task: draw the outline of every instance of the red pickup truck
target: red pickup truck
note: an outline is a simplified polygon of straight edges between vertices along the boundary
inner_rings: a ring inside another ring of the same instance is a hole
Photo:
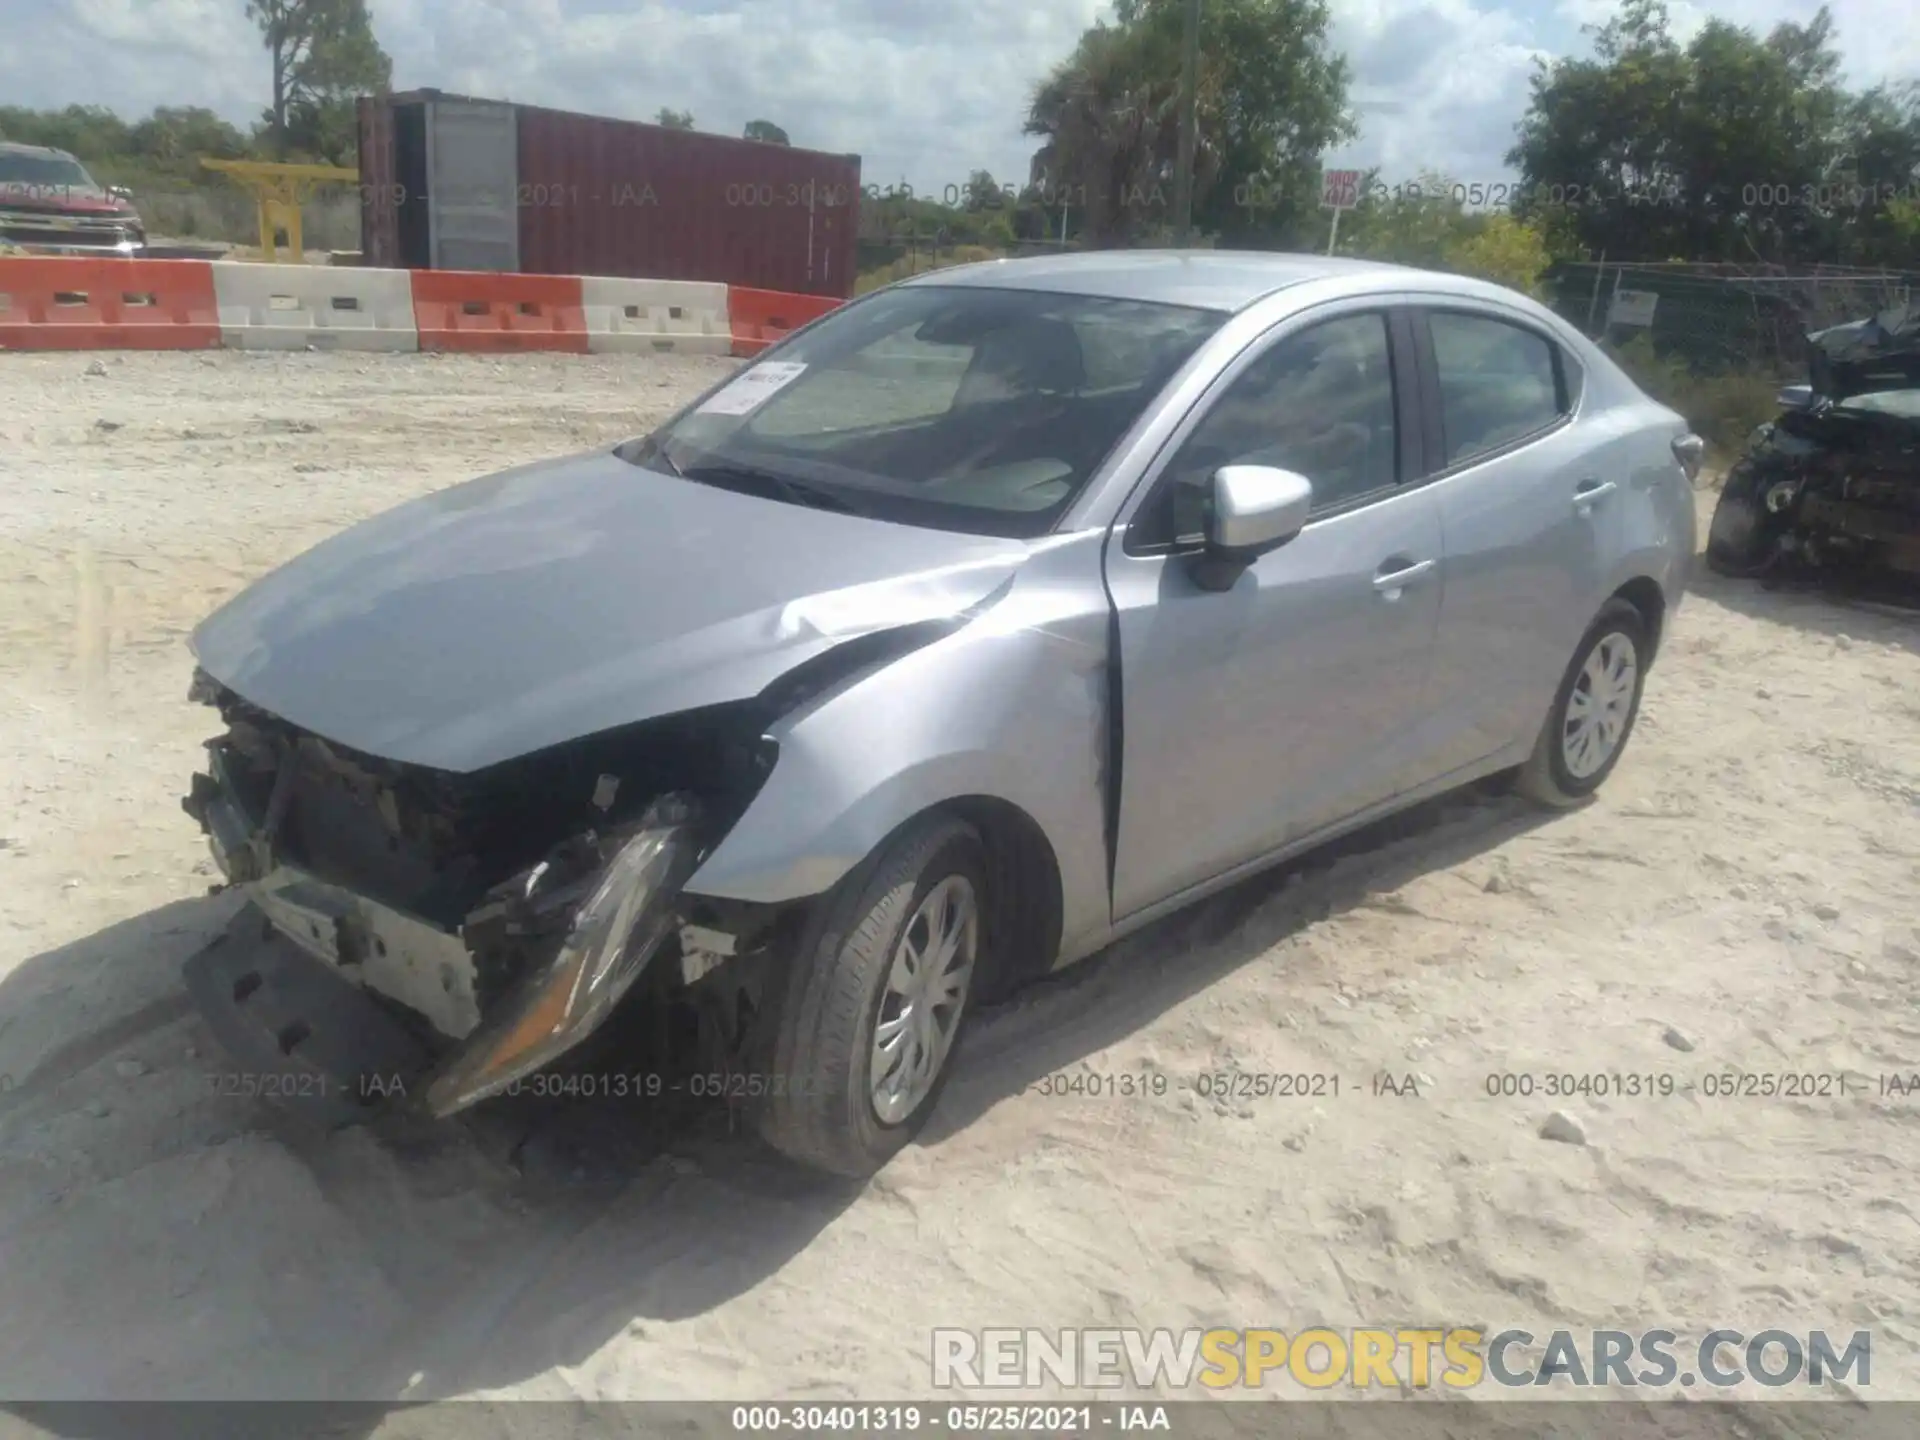
[[[75,157],[61,150],[0,141],[0,244],[20,247],[32,253],[139,256],[148,248],[144,224],[124,189],[100,186]]]

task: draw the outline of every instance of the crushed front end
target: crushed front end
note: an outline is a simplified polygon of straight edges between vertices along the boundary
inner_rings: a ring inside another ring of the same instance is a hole
[[[758,707],[744,703],[667,716],[461,775],[351,752],[257,708],[201,672],[190,697],[217,706],[226,724],[182,805],[202,826],[225,877],[249,901],[227,933],[187,963],[188,988],[238,1065],[244,1092],[293,1102],[338,1124],[398,1100],[442,1118],[509,1089],[580,1045],[644,978],[681,992],[721,964],[710,950],[750,949],[709,923],[689,929],[681,891],[701,860],[744,810],[773,764]]]
[[[1920,310],[1904,309],[1809,336],[1811,384],[1782,392],[1783,412],[1751,436],[1746,452],[1729,472],[1709,530],[1707,561],[1722,574],[1776,579],[1803,576],[1845,583],[1883,584],[1890,580],[1909,590],[1920,578]]]

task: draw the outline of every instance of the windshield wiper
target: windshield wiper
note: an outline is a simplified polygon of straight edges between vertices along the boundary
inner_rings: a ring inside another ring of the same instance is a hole
[[[855,515],[866,515],[866,509],[834,490],[758,467],[731,462],[697,466],[677,473],[690,480],[724,486],[746,484],[800,505]]]
[[[613,453],[619,458],[631,464],[643,466],[658,464],[667,472],[678,478],[684,478],[684,473],[680,465],[674,460],[664,444],[656,438],[649,436],[626,441],[615,447]]]

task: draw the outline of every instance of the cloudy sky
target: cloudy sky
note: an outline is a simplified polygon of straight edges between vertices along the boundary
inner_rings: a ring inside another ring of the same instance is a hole
[[[378,38],[395,60],[395,83],[629,117],[650,117],[662,104],[692,111],[699,129],[738,134],[745,121],[764,116],[786,128],[797,145],[862,154],[868,183],[906,182],[934,196],[980,167],[1003,179],[1023,179],[1032,146],[1018,131],[1030,87],[1107,6],[1099,0],[509,0],[369,0]],[[1614,0],[1333,0],[1333,43],[1351,58],[1362,137],[1330,163],[1382,167],[1389,181],[1435,167],[1463,180],[1500,178],[1533,58],[1585,51],[1582,23],[1606,19]],[[0,48],[0,99],[38,107],[92,102],[139,114],[158,104],[200,103],[245,123],[266,103],[267,61],[239,0],[0,0],[8,42]],[[1911,0],[1833,0],[1840,41],[1853,83],[1920,77],[1920,27],[1912,23]],[[1684,37],[1710,13],[1763,29],[1782,19],[1810,19],[1817,0],[1724,0],[1710,10],[1676,0],[1672,12]]]

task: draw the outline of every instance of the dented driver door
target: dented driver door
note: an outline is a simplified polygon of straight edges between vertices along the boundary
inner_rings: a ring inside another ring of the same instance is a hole
[[[1421,776],[1422,718],[1440,602],[1441,527],[1432,493],[1400,478],[1418,472],[1403,441],[1408,365],[1403,329],[1375,298],[1371,304],[1318,310],[1284,325],[1238,360],[1202,405],[1139,508],[1108,540],[1107,575],[1118,614],[1124,744],[1114,890],[1115,920],[1122,920],[1409,789]],[[1200,587],[1193,576],[1213,471],[1229,463],[1276,465],[1303,474],[1315,485],[1314,511],[1300,534],[1251,563],[1224,592]]]

